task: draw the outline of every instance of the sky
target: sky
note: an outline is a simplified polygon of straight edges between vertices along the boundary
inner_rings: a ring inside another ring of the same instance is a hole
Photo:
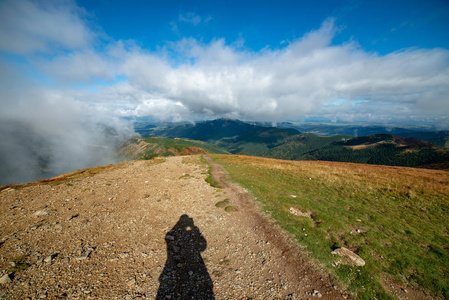
[[[171,0],[163,1],[49,0],[0,0],[0,134],[4,137],[0,151],[26,157],[33,153],[41,158],[33,163],[37,166],[44,161],[65,161],[66,167],[53,166],[55,173],[81,161],[89,164],[92,153],[101,153],[98,147],[110,148],[133,133],[132,125],[127,120],[140,117],[164,121],[192,121],[225,117],[251,121],[303,121],[312,116],[325,118],[333,122],[382,124],[430,124],[439,129],[449,129],[449,2],[445,0],[405,0],[247,1],[240,0],[192,1]],[[33,149],[23,148],[24,138],[43,145]],[[9,163],[9,170],[22,166]]]

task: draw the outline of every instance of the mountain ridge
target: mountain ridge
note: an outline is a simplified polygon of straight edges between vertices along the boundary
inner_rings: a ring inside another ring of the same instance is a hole
[[[153,136],[161,136],[171,138],[182,138],[195,139],[213,144],[233,154],[242,154],[292,160],[323,160],[362,163],[400,166],[447,169],[449,162],[449,149],[415,138],[407,138],[385,133],[356,137],[345,135],[321,136],[311,133],[302,133],[292,128],[266,127],[237,120],[225,119],[219,119],[211,121],[204,121],[193,124],[174,125],[163,128],[152,128],[148,135]]]

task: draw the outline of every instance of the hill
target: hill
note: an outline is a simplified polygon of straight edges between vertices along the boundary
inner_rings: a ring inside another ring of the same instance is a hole
[[[161,293],[165,296],[175,292],[170,288],[181,282],[177,289],[197,291],[198,284],[205,283],[203,291],[209,291],[212,283],[216,298],[262,298],[316,296],[326,299],[348,298],[342,290],[347,290],[356,299],[390,299],[397,298],[429,299],[448,298],[449,282],[446,275],[449,270],[449,246],[447,219],[449,212],[449,178],[446,172],[420,169],[331,162],[274,160],[268,158],[213,154],[213,159],[225,168],[233,181],[243,186],[246,190],[224,179],[225,174],[215,162],[209,162],[214,166],[212,172],[200,155],[162,158],[143,161],[134,161],[79,171],[30,184],[0,187],[0,226],[2,230],[0,238],[0,267],[5,275],[0,280],[0,298],[59,298],[63,297],[82,298],[154,298]],[[192,236],[180,237],[180,244],[170,244],[184,226],[207,240],[197,254],[202,259],[194,261],[176,256],[184,246],[190,250]],[[349,249],[360,256],[365,265],[357,265],[331,252],[342,247]],[[208,174],[212,174],[220,187],[211,187]],[[257,200],[265,216],[261,215],[252,200]],[[190,268],[202,271],[197,275]],[[59,282],[53,286],[47,282]]]
[[[428,139],[428,142],[442,147],[449,148],[449,135],[443,135],[445,136],[440,136],[442,137]]]
[[[154,136],[158,135],[173,138],[188,138],[207,142],[234,154],[241,154],[291,160],[321,160],[347,162],[439,169],[449,169],[449,150],[420,139],[412,138],[405,138],[389,134],[379,134],[356,137],[347,135],[321,136],[311,133],[301,133],[294,129],[259,126],[236,120],[219,119],[212,121],[206,121],[193,124],[185,124],[153,129],[150,134]]]
[[[205,142],[178,138],[174,139],[159,137],[151,137],[142,139],[138,138],[131,139],[118,147],[116,151],[119,156],[128,159],[151,159],[158,156],[166,157],[169,156],[190,155],[195,154],[216,153],[221,154],[227,154],[228,152],[218,147]]]
[[[361,163],[396,166],[417,167],[421,167],[425,168],[431,165],[436,166],[440,165],[443,170],[449,161],[449,150],[442,147],[437,146],[425,141],[413,138],[404,138],[387,134],[380,134],[378,135],[372,135],[350,139],[333,143],[327,146],[308,152],[309,157],[320,160]]]

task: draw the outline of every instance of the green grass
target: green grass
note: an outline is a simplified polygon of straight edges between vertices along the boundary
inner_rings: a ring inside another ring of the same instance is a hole
[[[215,205],[217,207],[222,208],[220,207],[225,207],[229,202],[230,200],[229,199],[225,199],[225,200],[217,202]]]
[[[226,212],[233,212],[237,211],[237,208],[233,206],[226,206],[225,209]]]
[[[212,173],[212,167],[202,156],[201,158],[201,162],[206,165],[208,166],[208,171],[207,173],[208,175],[205,180],[210,186],[217,188],[222,188],[222,186],[213,178]]]
[[[27,258],[27,256],[25,255],[14,258],[14,259],[10,261],[14,263],[14,266],[11,267],[6,270],[6,273],[11,274],[9,273],[13,273],[27,269],[30,266],[24,262]]]
[[[438,296],[449,297],[449,199],[449,173],[440,171],[324,162],[291,162],[253,157],[214,155],[214,159],[226,168],[232,179],[251,191],[261,204],[261,208],[289,232],[295,241],[305,247],[310,256],[322,263],[347,289],[361,299],[389,299],[393,297],[386,292],[382,285],[384,279],[400,282]],[[331,254],[332,249],[344,246],[359,254],[366,262],[365,267],[358,267],[332,264],[339,259]],[[293,206],[303,211],[311,211],[311,217],[302,217],[291,214],[288,209]]]

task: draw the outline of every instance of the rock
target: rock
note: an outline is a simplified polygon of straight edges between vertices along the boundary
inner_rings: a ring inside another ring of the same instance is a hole
[[[52,262],[53,257],[50,255],[51,256],[47,256],[44,260],[44,262],[48,263],[46,264],[51,264]]]
[[[42,209],[44,210],[35,211],[37,212],[33,213],[33,216],[44,216],[49,215],[53,212],[52,211],[47,209]]]
[[[310,217],[310,213],[308,212],[303,212],[300,210],[294,207],[290,207],[289,212],[297,216],[306,217]]]
[[[55,231],[60,232],[63,230],[63,226],[60,224],[56,224],[54,227]]]
[[[165,237],[165,239],[173,241],[175,239],[174,236],[170,235],[167,234]]]
[[[339,248],[331,252],[332,254],[341,256],[347,259],[348,262],[356,266],[363,266],[365,265],[365,261],[359,256],[350,250],[346,248],[342,247],[343,248]]]
[[[7,274],[3,276],[0,279],[0,284],[8,284],[12,282],[12,280],[11,275]]]
[[[80,255],[81,256],[75,258],[75,260],[81,261],[82,260],[86,260],[89,256],[91,252],[92,251],[86,251],[84,252]]]

